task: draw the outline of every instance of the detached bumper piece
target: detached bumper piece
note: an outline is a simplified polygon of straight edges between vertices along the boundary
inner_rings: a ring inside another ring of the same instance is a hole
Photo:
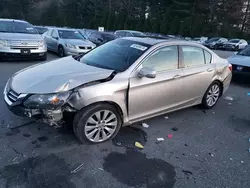
[[[19,53],[10,53],[0,52],[0,60],[31,60],[36,59],[34,60],[38,59],[37,60],[41,59],[46,56],[46,52],[40,53],[31,53],[26,55]]]

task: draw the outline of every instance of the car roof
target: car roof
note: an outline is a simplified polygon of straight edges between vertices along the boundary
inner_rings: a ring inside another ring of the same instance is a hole
[[[0,21],[11,21],[16,22],[29,23],[26,21],[22,20],[10,19],[6,19],[0,18]]]
[[[132,41],[144,43],[149,45],[153,45],[152,46],[163,42],[178,41],[177,39],[168,39],[156,38],[148,36],[149,37],[126,37],[123,39],[127,39]]]
[[[132,30],[118,30],[115,32],[122,32],[120,31],[129,32],[135,32],[142,33],[144,32]]]
[[[205,49],[210,52],[212,51],[208,49],[202,45],[197,43],[184,40],[178,39],[172,39],[174,38],[166,39],[161,39],[150,37],[123,37],[125,38],[121,38],[121,40],[123,39],[142,43],[147,44],[153,46],[162,44],[167,45],[167,44],[172,45],[186,45],[190,46],[199,47]]]
[[[60,28],[56,27],[54,28],[50,28],[53,29],[59,30],[72,31],[77,31],[77,29],[67,28]]]

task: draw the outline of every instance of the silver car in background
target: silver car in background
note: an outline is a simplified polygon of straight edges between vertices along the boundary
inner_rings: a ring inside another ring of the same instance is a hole
[[[47,47],[41,35],[38,34],[38,33],[31,24],[25,21],[9,19],[0,19],[0,58],[1,60],[6,59],[33,59],[46,60],[47,56]]]
[[[246,40],[240,39],[232,39],[227,42],[225,42],[223,48],[226,50],[234,50],[236,51],[244,49],[248,44]]]
[[[122,126],[130,125],[137,122],[173,111],[200,104],[209,109],[215,106],[218,100],[230,85],[232,74],[232,68],[228,61],[221,58],[212,51],[201,45],[187,41],[154,39],[152,38],[130,37],[111,41],[95,49],[84,55],[67,57],[21,70],[10,78],[4,89],[4,98],[8,107],[14,114],[38,119],[53,125],[58,125],[72,117],[74,131],[77,138],[82,142],[100,143],[112,138],[116,135]]]
[[[50,28],[48,31],[43,34],[43,36],[47,44],[48,50],[51,51],[58,53],[59,56],[62,57],[69,55],[77,55],[85,53],[95,48],[96,46],[95,44],[84,38],[84,36],[74,29],[56,28]]]

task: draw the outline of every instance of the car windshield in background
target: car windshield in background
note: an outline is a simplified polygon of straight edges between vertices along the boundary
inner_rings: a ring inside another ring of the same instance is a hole
[[[250,56],[250,47],[248,47],[238,53],[237,55],[248,56]]]
[[[0,21],[0,32],[14,33],[18,33],[33,34],[38,34],[37,32],[31,24],[25,22],[9,21]]]
[[[45,33],[48,29],[47,28],[39,27],[33,27],[39,32],[37,33],[41,34]]]
[[[118,72],[122,72],[129,68],[147,49],[151,47],[150,45],[133,41],[122,39],[118,39],[113,41],[112,41],[101,46],[91,51],[82,57],[80,61],[88,65],[106,69],[114,70]]]
[[[133,36],[137,37],[144,36],[146,35],[140,32],[131,32]]]
[[[116,37],[115,36],[110,34],[105,34],[107,35],[103,35],[104,38],[108,40],[114,40]]]
[[[196,41],[200,41],[200,38],[195,38],[192,40]]]
[[[65,39],[84,39],[84,38],[78,31],[66,30],[58,30],[59,36],[60,38]]]
[[[233,39],[228,41],[231,43],[237,43],[241,40],[237,39]]]
[[[212,38],[207,41],[209,42],[214,42],[219,40],[221,38]]]

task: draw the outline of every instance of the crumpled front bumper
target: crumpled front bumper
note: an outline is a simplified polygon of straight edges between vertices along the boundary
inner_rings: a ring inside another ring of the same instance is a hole
[[[5,93],[4,94],[4,100],[9,110],[14,114],[18,116],[24,117],[31,118],[38,121],[48,124],[52,126],[61,126],[61,125],[63,122],[63,112],[62,108],[57,109],[53,110],[43,109],[31,109],[27,108],[22,104],[22,100],[20,100],[16,103],[11,102],[11,101],[7,95],[9,94]]]

